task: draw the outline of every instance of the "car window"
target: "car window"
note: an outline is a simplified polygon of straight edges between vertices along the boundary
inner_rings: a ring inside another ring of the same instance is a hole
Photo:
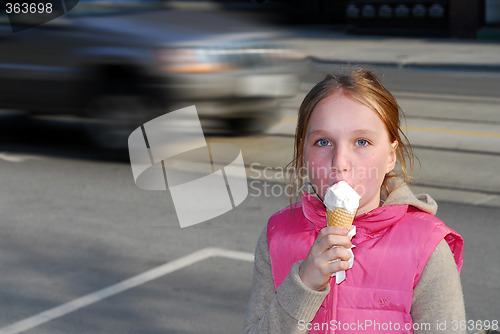
[[[11,24],[10,23],[9,19],[7,15],[4,10],[0,10],[0,26],[7,25]]]
[[[123,14],[140,11],[151,10],[156,10],[164,8],[164,1],[160,0],[79,0],[75,7],[65,14],[68,16],[95,16],[106,15]],[[38,26],[42,22],[46,22],[51,20],[51,14],[43,13],[45,14],[28,15],[20,13],[14,14],[10,19],[5,10],[0,10],[0,27],[4,28],[11,25],[11,23],[22,30],[25,27]]]
[[[159,9],[164,7],[164,2],[160,0],[85,0],[80,0],[73,10],[67,14],[74,16],[101,15],[119,14],[122,13]]]

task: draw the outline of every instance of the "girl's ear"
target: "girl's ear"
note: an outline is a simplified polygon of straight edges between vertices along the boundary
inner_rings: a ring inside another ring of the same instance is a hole
[[[390,144],[390,149],[388,158],[388,162],[386,174],[392,171],[395,167],[397,160],[397,153],[396,155],[398,144],[399,144],[397,140],[394,141],[394,142]]]

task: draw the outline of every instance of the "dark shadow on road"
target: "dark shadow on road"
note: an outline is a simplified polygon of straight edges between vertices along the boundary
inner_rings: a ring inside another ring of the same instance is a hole
[[[31,154],[99,161],[129,162],[128,151],[124,150],[106,150],[100,149],[93,145],[86,133],[83,124],[73,121],[59,121],[31,118],[21,114],[6,114],[0,116],[0,152],[4,152],[16,154]]]
[[[128,149],[103,149],[96,146],[92,141],[85,129],[84,123],[73,120],[55,120],[32,118],[22,114],[0,114],[0,153],[39,155],[84,160],[130,163]],[[204,130],[205,138],[226,138],[230,141],[237,137],[251,137],[260,134],[256,133],[236,133],[226,126],[218,128],[210,127]],[[271,136],[281,136],[288,137],[289,135],[276,134]]]

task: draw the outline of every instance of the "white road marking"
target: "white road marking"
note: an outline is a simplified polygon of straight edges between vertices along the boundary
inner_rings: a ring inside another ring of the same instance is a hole
[[[41,325],[55,319],[120,293],[126,291],[181,269],[212,257],[223,257],[238,260],[253,262],[254,258],[253,254],[244,252],[227,250],[218,248],[205,248],[188,255],[167,263],[108,287],[81,297],[69,302],[45,311],[28,318],[24,319],[0,329],[0,334],[14,334],[23,332]]]
[[[489,195],[491,196],[486,196],[472,203],[475,205],[479,205],[484,204],[488,202],[497,198],[498,198],[498,195]]]
[[[239,251],[235,251],[217,248],[213,248],[211,249],[215,252],[215,256],[219,257],[223,257],[231,259],[239,260],[243,261],[254,262],[254,256],[253,254]]]
[[[0,152],[0,160],[3,160],[8,162],[19,163],[24,162],[30,160],[40,160],[41,158],[42,157],[28,155],[14,154],[2,152]]]
[[[458,99],[464,99],[472,101],[481,102],[489,102],[496,103],[500,102],[500,98],[498,97],[475,96],[467,95],[460,95],[444,94],[428,93],[414,92],[396,91],[391,92],[397,96],[401,98],[428,98],[445,99],[449,99],[453,100]]]

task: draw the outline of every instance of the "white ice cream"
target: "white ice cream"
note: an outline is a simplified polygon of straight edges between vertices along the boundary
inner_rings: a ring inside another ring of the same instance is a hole
[[[342,208],[351,214],[354,215],[356,211],[359,206],[360,195],[348,184],[344,181],[340,181],[329,187],[326,192],[324,200],[324,203],[327,209],[331,211],[335,208]]]

